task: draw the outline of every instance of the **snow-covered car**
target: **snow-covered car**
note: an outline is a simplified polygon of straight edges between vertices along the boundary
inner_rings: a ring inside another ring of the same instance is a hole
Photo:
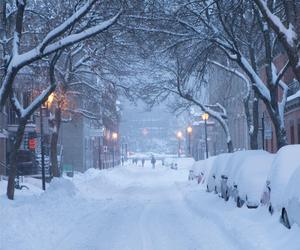
[[[282,205],[281,211],[281,215],[280,219],[283,224],[288,228],[290,228],[295,222],[299,227],[300,225],[300,167],[298,167],[293,174],[288,184],[285,189],[284,194],[285,199]]]
[[[210,192],[214,191],[215,193],[219,193],[221,190],[221,176],[223,175],[224,171],[227,166],[227,163],[232,156],[234,154],[228,153],[223,153],[225,154],[221,154],[215,157],[212,163],[212,165],[208,175],[207,176],[207,191]]]
[[[212,164],[216,156],[214,156],[204,160],[196,161],[193,165],[191,169],[192,172],[194,176],[195,179],[196,177],[198,184],[202,183],[201,184],[205,183],[206,178],[212,166]]]
[[[246,151],[238,151],[233,153],[232,153],[230,157],[226,163],[223,163],[227,165],[226,166],[223,170],[221,174],[219,179],[220,191],[220,195],[223,199],[227,201],[229,199],[232,190],[235,185],[235,176],[238,170],[242,165],[241,162],[243,161],[243,157],[247,155]]]
[[[195,178],[194,170],[189,170],[188,180],[191,181],[189,180],[194,180]]]
[[[240,207],[245,203],[248,208],[256,208],[260,205],[263,192],[266,181],[274,159],[275,155],[261,150],[252,150],[250,151],[244,151],[244,153],[240,154],[241,161],[239,161],[240,167],[234,170],[236,171],[234,175],[229,177],[228,185],[230,185],[231,189],[231,195],[234,199],[238,207]]]
[[[288,145],[283,147],[278,151],[274,160],[269,174],[268,181],[269,184],[267,184],[270,191],[270,201],[269,210],[272,214],[275,210],[276,211],[281,213],[281,220],[284,225],[289,228],[294,221],[296,221],[297,216],[295,214],[295,207],[297,207],[298,202],[297,195],[299,198],[299,184],[300,180],[299,176],[300,160],[299,162],[300,149],[300,145]],[[298,211],[300,211],[298,206]]]

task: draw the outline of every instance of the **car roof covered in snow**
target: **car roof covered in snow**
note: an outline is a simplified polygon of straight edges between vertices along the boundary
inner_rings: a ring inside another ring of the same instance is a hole
[[[234,185],[235,183],[235,177],[238,170],[238,168],[240,168],[242,164],[241,164],[244,159],[248,154],[249,156],[249,151],[235,151],[230,158],[227,163],[227,165],[222,174],[228,178],[228,184],[230,185]]]
[[[234,177],[234,181],[238,187],[240,197],[248,197],[248,200],[253,201],[259,202],[265,186],[267,178],[273,162],[275,155],[261,150],[252,150],[250,151],[246,151],[246,154],[244,154],[241,162],[241,166],[238,170]]]
[[[271,193],[271,203],[275,206],[280,205],[285,202],[284,192],[291,178],[295,172],[300,166],[299,155],[300,157],[300,145],[288,145],[281,148],[277,153],[272,165],[269,175],[268,180],[270,181]]]
[[[215,182],[213,176],[215,176],[216,180],[219,180],[224,171],[224,170],[227,166],[227,163],[232,155],[234,154],[230,153],[225,153],[217,156],[212,163],[212,165],[209,174],[208,173],[207,183],[209,186],[214,185]]]
[[[212,156],[205,160],[196,161],[193,165],[191,169],[192,170],[194,171],[195,175],[198,175],[202,173],[205,177],[206,178],[209,174],[212,167],[213,163],[218,156]]]

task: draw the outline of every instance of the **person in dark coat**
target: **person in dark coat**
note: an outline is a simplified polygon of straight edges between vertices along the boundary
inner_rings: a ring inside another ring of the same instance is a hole
[[[151,160],[152,168],[155,168],[156,159],[155,159],[153,155],[152,154]]]

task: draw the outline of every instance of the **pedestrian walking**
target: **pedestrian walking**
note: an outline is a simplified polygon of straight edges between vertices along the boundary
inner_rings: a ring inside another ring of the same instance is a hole
[[[151,161],[152,167],[154,170],[155,166],[156,160],[152,154]]]
[[[144,167],[145,161],[144,157],[142,160],[142,167]]]

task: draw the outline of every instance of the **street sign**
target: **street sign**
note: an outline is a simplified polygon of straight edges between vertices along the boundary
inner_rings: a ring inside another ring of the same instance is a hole
[[[267,128],[264,132],[265,139],[271,140],[272,138],[272,130],[270,127],[268,130]]]

